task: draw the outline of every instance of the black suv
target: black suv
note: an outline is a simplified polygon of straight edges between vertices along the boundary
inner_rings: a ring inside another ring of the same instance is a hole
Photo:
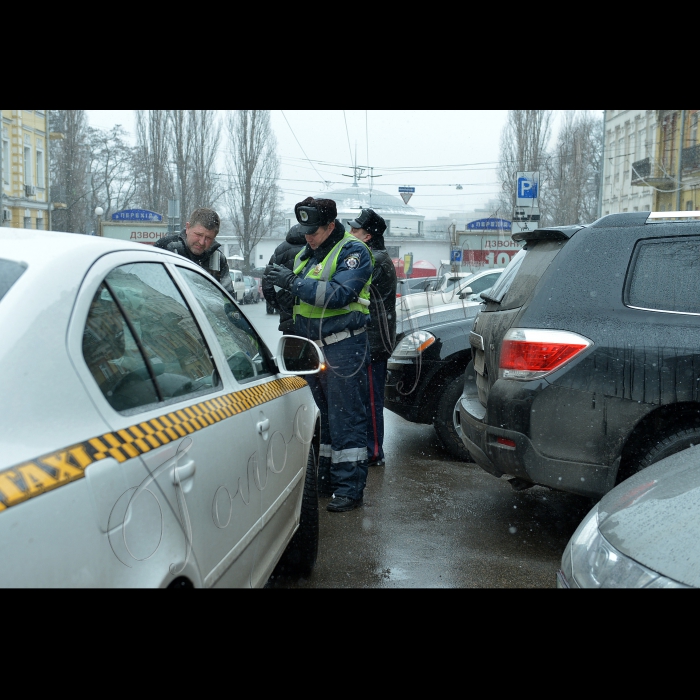
[[[700,212],[637,213],[607,215],[590,225],[544,228],[512,236],[527,241],[490,292],[469,336],[475,355],[466,370],[460,408],[462,440],[476,463],[495,476],[509,475],[516,490],[536,484],[597,498],[636,471],[700,441],[700,221],[677,218],[700,217]]]
[[[462,392],[464,371],[472,356],[469,334],[481,304],[462,300],[420,311],[407,318],[398,315],[395,349],[387,364],[387,377],[385,389],[385,407],[411,422],[433,424],[437,434],[446,449],[459,459],[472,461],[462,441],[459,425],[459,402]]]

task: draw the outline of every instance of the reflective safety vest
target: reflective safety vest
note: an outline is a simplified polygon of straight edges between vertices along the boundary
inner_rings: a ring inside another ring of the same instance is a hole
[[[358,302],[351,302],[344,307],[331,309],[325,307],[326,301],[325,297],[328,281],[336,271],[338,258],[342,248],[349,242],[362,242],[347,232],[342,239],[336,244],[322,261],[311,268],[304,278],[319,280],[316,293],[316,305],[309,304],[296,296],[292,317],[296,319],[297,313],[305,318],[325,318],[342,315],[354,311],[358,311],[366,314],[370,313],[369,308],[371,275],[360,293],[359,298],[365,300],[365,304]],[[298,260],[305,248],[302,248],[296,256],[294,264],[294,273],[299,275],[307,262]],[[367,249],[374,265],[374,256],[368,247]]]

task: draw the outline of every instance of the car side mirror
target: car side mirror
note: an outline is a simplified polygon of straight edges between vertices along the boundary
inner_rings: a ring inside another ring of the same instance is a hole
[[[279,369],[279,373],[283,375],[294,375],[317,374],[324,366],[324,359],[321,349],[311,340],[299,336],[285,335],[280,338],[278,346],[276,361]]]
[[[459,295],[459,299],[465,299],[473,293],[471,287],[466,287],[461,291]]]

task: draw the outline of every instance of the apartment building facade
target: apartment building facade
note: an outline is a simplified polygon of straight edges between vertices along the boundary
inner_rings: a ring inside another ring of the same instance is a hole
[[[654,190],[654,211],[696,211],[700,205],[698,190],[700,186],[700,144],[698,140],[698,120],[700,110],[657,110],[657,131],[655,152],[643,161],[634,164],[637,178],[633,183],[639,186],[652,185]]]
[[[657,110],[605,110],[605,123],[604,160],[601,199],[601,215],[631,211],[653,211],[655,190],[654,185],[640,179],[635,167],[647,159],[652,159],[655,155],[657,135]]]
[[[41,229],[50,229],[49,156],[48,110],[0,110],[2,147],[0,151],[0,170],[2,174],[2,185],[0,189],[0,200],[2,216],[0,225],[7,227]]]

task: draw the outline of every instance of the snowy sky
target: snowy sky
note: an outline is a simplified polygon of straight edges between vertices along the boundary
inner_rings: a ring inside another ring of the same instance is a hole
[[[335,110],[320,111],[272,110],[271,117],[281,161],[280,185],[283,190],[286,209],[307,196],[315,196],[326,190],[325,181],[334,189],[352,185],[352,164],[373,167],[374,188],[398,196],[398,186],[413,186],[416,190],[409,204],[428,218],[475,209],[487,205],[488,200],[496,197],[499,190],[495,169],[498,158],[500,135],[507,118],[507,110],[415,111]],[[133,135],[135,130],[135,112],[131,110],[87,111],[90,126],[108,128],[118,123]],[[222,145],[220,172],[224,173]]]

